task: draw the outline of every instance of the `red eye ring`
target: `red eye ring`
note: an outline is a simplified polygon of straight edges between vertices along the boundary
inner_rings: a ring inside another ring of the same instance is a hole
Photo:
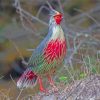
[[[60,24],[60,23],[62,19],[62,14],[58,14],[54,16],[54,18],[56,22],[56,24]]]
[[[62,18],[62,14],[58,14],[54,16],[55,19]]]

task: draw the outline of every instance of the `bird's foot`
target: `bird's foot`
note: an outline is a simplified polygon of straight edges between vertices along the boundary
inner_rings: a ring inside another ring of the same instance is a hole
[[[48,93],[48,90],[44,89],[45,88],[40,88],[40,90],[41,92]]]
[[[58,92],[58,90],[57,86],[53,85],[55,84],[50,83],[50,84],[52,87],[52,91],[54,92]]]
[[[42,79],[41,77],[38,77],[38,80],[40,92],[47,94],[48,93],[48,89],[47,91],[43,86]]]
[[[47,75],[48,80],[52,88],[53,93],[54,92],[57,92],[58,90],[57,86],[55,86],[54,82],[51,76],[49,75]]]
[[[44,94],[45,95],[49,95],[50,93],[48,90],[43,88],[44,89],[40,89],[40,92]]]

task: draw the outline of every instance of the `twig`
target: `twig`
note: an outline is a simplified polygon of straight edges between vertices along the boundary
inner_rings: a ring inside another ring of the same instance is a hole
[[[70,92],[68,96],[65,98],[67,99],[73,94],[75,90],[79,87],[82,82],[82,79],[78,84],[72,91],[73,92]]]
[[[39,17],[39,15],[44,7],[46,9],[49,11],[49,8],[45,6],[41,6],[36,15],[36,17],[40,18]]]
[[[12,77],[11,73],[10,76],[10,77],[15,86],[16,86],[16,83]]]
[[[11,41],[11,42],[15,48],[19,55],[23,62],[24,60],[25,62],[24,58],[20,52],[18,47],[10,38],[9,41]]]
[[[21,94],[23,90],[23,87],[20,91],[19,95],[17,96],[16,100],[19,100]]]
[[[49,25],[45,22],[36,17],[32,15],[28,12],[23,9],[19,6],[17,7],[15,6],[16,9],[22,12],[20,12],[21,16],[23,13],[23,16],[27,16],[31,18],[31,20],[35,20],[41,23],[42,24],[46,25],[47,26]]]
[[[47,0],[46,2],[48,5],[50,9],[50,10],[54,10],[53,9],[49,2]]]
[[[4,79],[4,76],[0,76],[0,81],[3,77]]]
[[[98,23],[96,19],[91,16],[87,13],[79,9],[74,8],[74,10],[75,10],[84,14],[92,20],[100,27],[100,23]]]

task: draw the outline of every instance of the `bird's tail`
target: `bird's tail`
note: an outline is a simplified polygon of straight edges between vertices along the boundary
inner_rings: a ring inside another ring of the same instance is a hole
[[[34,87],[36,85],[37,81],[37,75],[35,74],[34,73],[31,68],[30,68],[26,69],[26,70],[22,75],[17,82],[17,87],[20,88]]]

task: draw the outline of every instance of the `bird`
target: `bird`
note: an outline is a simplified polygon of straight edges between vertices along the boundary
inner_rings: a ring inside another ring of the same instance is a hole
[[[19,79],[18,79],[17,83],[17,87],[20,88],[29,88],[29,87],[33,88],[37,83],[39,84],[39,88],[41,92],[45,92],[46,90],[43,85],[43,79],[45,76],[48,80],[50,84],[50,85],[55,86],[55,84],[51,76],[52,76],[54,70],[55,72],[57,68],[60,67],[59,65],[63,63],[67,52],[67,48],[65,35],[63,30],[61,26],[61,23],[63,18],[63,14],[59,12],[54,9],[51,9],[50,13],[49,16],[50,14],[49,24],[48,33],[44,39],[42,41],[34,50],[32,53],[32,54],[28,61],[27,68],[23,73]]]

